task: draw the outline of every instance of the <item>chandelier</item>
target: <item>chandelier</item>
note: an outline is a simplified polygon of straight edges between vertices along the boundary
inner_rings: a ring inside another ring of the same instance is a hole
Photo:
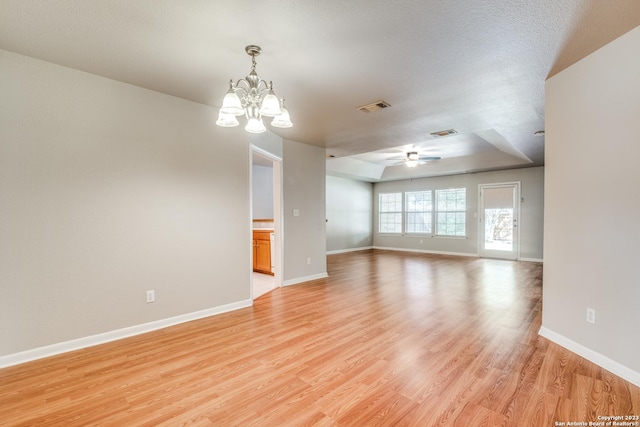
[[[289,114],[284,105],[284,98],[280,99],[274,94],[272,81],[268,84],[259,77],[256,71],[256,58],[261,52],[261,47],[253,45],[245,46],[245,51],[252,59],[252,65],[249,75],[233,84],[233,80],[229,80],[229,89],[224,98],[216,124],[223,127],[233,127],[239,125],[236,116],[246,115],[247,121],[245,131],[252,133],[263,133],[266,129],[263,122],[263,117],[272,117],[271,126],[282,128],[288,128],[292,126]]]

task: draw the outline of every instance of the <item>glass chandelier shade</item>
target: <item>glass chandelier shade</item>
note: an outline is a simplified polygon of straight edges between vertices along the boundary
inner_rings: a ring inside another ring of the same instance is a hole
[[[272,126],[280,128],[289,128],[293,126],[292,122],[290,121],[290,117],[288,111],[284,106],[284,97],[282,101],[281,113],[274,118],[271,123]]]
[[[220,113],[236,116],[245,114],[243,109],[241,100],[233,88],[233,83],[231,80],[229,83],[230,87],[223,100],[223,104],[220,110]]]
[[[259,111],[260,115],[269,117],[273,117],[278,116],[281,112],[280,105],[280,101],[277,97],[273,91],[272,87],[270,87],[269,91],[262,100],[261,106]],[[272,85],[272,83],[269,84]]]
[[[216,122],[217,125],[223,127],[233,127],[239,125],[239,123],[235,115],[231,114],[224,113],[221,108],[218,118]]]
[[[229,89],[225,95],[216,124],[223,127],[231,127],[239,125],[236,116],[245,115],[247,120],[245,131],[252,133],[263,133],[266,129],[263,122],[263,117],[274,117],[271,123],[273,127],[287,128],[292,126],[288,111],[284,107],[284,99],[280,100],[274,92],[272,81],[268,84],[257,75],[255,57],[259,55],[262,50],[259,46],[250,45],[245,47],[245,51],[252,57],[252,65],[249,75],[234,84],[232,79],[229,83]]]
[[[261,118],[249,118],[245,127],[245,131],[252,133],[261,133],[265,131],[266,131],[266,127],[265,127]]]

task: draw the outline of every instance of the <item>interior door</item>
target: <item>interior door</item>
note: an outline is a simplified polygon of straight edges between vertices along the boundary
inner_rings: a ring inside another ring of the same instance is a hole
[[[480,184],[480,220],[479,224],[480,248],[480,256],[485,257],[517,260],[519,252],[519,217],[520,183],[506,183],[502,184]]]

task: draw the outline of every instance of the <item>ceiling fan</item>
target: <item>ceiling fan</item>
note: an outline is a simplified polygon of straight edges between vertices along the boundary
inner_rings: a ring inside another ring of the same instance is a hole
[[[424,156],[420,155],[417,151],[410,151],[406,153],[406,157],[398,157],[387,159],[390,160],[401,160],[396,163],[392,165],[398,165],[403,163],[407,165],[407,166],[411,168],[415,167],[420,164],[424,164],[430,161],[434,161],[442,159],[438,156]]]

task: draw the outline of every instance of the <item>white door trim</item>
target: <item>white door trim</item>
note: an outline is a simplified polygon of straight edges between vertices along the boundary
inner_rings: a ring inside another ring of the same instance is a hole
[[[272,161],[274,173],[273,174],[274,222],[274,260],[272,260],[274,268],[274,283],[275,287],[283,287],[283,266],[284,262],[283,249],[283,222],[283,177],[282,158],[279,157],[257,146],[250,144],[251,155],[249,156],[250,170],[250,201],[250,230],[253,226],[253,180],[252,176],[253,156],[253,151]],[[249,272],[250,280],[250,299],[254,300],[253,289],[253,279],[252,268]],[[253,265],[252,256],[252,251],[250,251],[251,260],[249,265]],[[249,244],[252,247],[252,235]]]
[[[477,217],[478,253],[480,257],[496,258],[505,259],[516,260],[520,259],[520,248],[521,208],[521,181],[506,182],[483,184],[478,184],[478,212]],[[484,249],[484,242],[485,238],[484,233],[484,200],[482,190],[490,188],[501,188],[504,187],[510,187],[514,188],[514,219],[515,223],[514,234],[514,248],[512,252],[490,251]],[[503,256],[508,253],[510,256]]]

